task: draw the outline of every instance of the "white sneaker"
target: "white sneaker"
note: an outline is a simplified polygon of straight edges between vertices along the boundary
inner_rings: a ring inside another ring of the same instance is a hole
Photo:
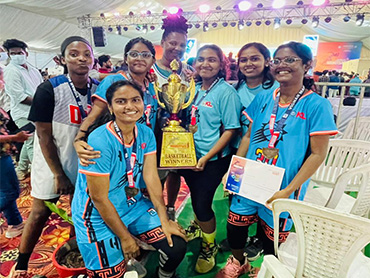
[[[9,225],[7,230],[5,234],[5,237],[8,238],[13,238],[18,236],[22,234],[24,227],[25,223],[23,222],[17,225]]]
[[[134,259],[130,259],[127,264],[126,273],[131,272],[136,272],[137,274],[137,276],[135,277],[141,278],[145,277],[147,275],[147,271],[143,265],[141,263]],[[132,276],[135,274],[131,274],[126,278],[133,278],[136,276]],[[123,276],[126,277],[126,276],[127,275]]]

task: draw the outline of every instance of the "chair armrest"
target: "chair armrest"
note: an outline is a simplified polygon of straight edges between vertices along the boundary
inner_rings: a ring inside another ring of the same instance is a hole
[[[270,277],[279,278],[294,278],[294,275],[285,268],[285,267],[275,256],[271,255],[264,256],[264,257],[261,269],[258,274],[257,278],[272,278]]]

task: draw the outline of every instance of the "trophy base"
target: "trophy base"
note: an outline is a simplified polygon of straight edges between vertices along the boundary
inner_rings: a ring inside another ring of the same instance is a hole
[[[162,138],[162,142],[160,162],[159,169],[191,169],[196,167],[197,162],[194,143],[193,136],[191,132],[184,131],[180,132],[167,131],[164,129]]]

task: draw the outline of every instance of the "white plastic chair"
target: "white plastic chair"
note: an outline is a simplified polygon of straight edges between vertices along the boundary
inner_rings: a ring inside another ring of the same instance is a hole
[[[278,229],[274,229],[274,242],[275,252],[278,258],[272,255],[266,255],[257,278],[288,278],[292,277],[299,278],[319,278],[370,277],[370,259],[363,256],[360,251],[370,242],[370,220],[365,218],[353,215],[340,213],[334,210],[299,201],[286,199],[277,199],[272,204],[275,228],[279,226],[279,215],[283,212],[289,212],[295,225],[297,241],[297,250],[296,255],[291,253],[291,257],[296,257],[297,262],[295,268],[287,267],[282,263],[281,250],[282,245],[278,250],[278,245],[279,233]]]
[[[337,179],[333,189],[325,187],[310,188],[307,192],[304,201],[315,204],[338,210],[337,211],[354,214],[360,216],[367,216],[370,208],[370,164],[366,164],[346,171],[340,175]],[[347,188],[348,184],[352,184],[355,183],[359,186],[358,188],[357,199],[343,192],[347,191],[351,191]]]
[[[329,145],[326,159],[311,178],[310,187],[317,186],[324,186],[333,188],[339,176],[343,173],[348,170],[364,164],[370,163],[370,142],[358,140],[344,139],[330,139]],[[358,187],[357,180],[354,179],[348,184],[347,188],[351,191],[357,191]]]
[[[342,139],[353,139],[357,140],[370,141],[370,117],[360,117],[358,121],[358,125],[355,137],[353,138],[352,138],[354,130],[355,122],[356,118],[351,119],[345,130],[343,134]]]

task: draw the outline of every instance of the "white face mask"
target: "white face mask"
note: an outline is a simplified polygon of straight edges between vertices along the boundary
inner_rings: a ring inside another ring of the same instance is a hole
[[[17,65],[22,65],[26,63],[26,55],[22,54],[20,55],[13,55],[9,56],[11,57],[11,62]]]
[[[0,52],[0,61],[6,61],[8,59],[8,55],[7,52]]]

